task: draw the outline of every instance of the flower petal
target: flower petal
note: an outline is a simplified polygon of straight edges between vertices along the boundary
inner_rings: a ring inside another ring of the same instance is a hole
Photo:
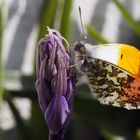
[[[56,100],[56,96],[55,98],[54,96],[50,103],[45,113],[45,119],[48,125],[48,126],[50,133],[54,135],[59,134],[59,133],[64,127],[65,122],[67,118],[68,117],[70,112],[67,101],[66,100],[64,96],[61,96],[59,101]]]

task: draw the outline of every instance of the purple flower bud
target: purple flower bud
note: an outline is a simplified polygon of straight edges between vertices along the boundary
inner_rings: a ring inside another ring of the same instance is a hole
[[[64,41],[68,44],[66,40],[62,37],[60,33],[52,29],[48,29],[48,34],[42,39],[41,40],[38,45],[36,67],[37,74],[36,89],[38,94],[38,98],[41,109],[43,113],[49,129],[50,136],[50,140],[56,139],[55,140],[59,139],[59,140],[63,139],[64,134],[67,128],[70,121],[72,109],[73,99],[72,101],[73,94],[72,94],[75,84],[75,78],[70,67],[71,63],[71,59],[70,55],[69,50],[68,48],[64,48],[63,41]]]

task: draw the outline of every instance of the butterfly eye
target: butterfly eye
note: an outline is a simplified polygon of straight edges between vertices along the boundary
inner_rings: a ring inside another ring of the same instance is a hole
[[[83,42],[82,44],[81,40],[80,42],[76,42],[74,46],[74,50],[80,53],[81,54],[86,54],[85,46]]]
[[[76,51],[80,51],[81,48],[85,46],[80,42],[76,42],[74,45],[74,50]]]
[[[80,50],[82,53],[85,53],[85,47],[81,47]]]

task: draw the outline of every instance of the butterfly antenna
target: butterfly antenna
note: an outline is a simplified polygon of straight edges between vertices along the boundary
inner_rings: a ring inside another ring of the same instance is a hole
[[[81,10],[81,7],[79,5],[79,12],[80,20],[82,31],[82,39],[85,41],[87,37],[85,35],[83,23]]]

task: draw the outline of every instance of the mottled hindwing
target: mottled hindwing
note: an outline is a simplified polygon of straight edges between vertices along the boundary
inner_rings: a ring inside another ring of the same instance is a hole
[[[139,79],[132,76],[132,74],[111,63],[108,62],[100,59],[93,59],[87,63],[88,70],[87,71],[87,76],[89,80],[90,85],[93,92],[93,95],[103,104],[111,105],[119,107],[123,107],[129,109],[135,109],[140,108],[140,81]]]

